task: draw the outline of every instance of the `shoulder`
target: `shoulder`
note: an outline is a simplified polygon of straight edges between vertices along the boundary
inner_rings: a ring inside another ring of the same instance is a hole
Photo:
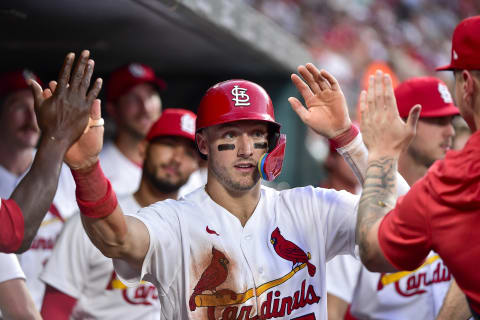
[[[346,191],[339,191],[331,189],[309,186],[304,187],[298,187],[286,190],[278,191],[276,196],[283,199],[287,199],[290,201],[319,201],[326,204],[340,202],[338,201],[353,203],[358,202],[359,196],[350,193]]]

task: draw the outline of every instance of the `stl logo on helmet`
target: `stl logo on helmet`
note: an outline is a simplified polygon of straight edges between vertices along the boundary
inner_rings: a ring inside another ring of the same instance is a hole
[[[231,92],[234,97],[233,99],[231,100],[235,102],[235,106],[250,106],[249,98],[250,100],[250,98],[248,94],[246,94],[247,89],[243,88],[241,88],[237,85],[235,85]]]
[[[438,90],[444,103],[449,104],[447,103],[452,103],[453,101],[452,97],[446,85],[439,83],[438,86]]]

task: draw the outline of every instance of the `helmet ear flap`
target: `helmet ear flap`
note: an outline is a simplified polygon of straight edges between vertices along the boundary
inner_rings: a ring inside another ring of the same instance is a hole
[[[268,131],[268,152],[271,152],[277,145],[280,137],[280,133],[277,127],[278,126],[276,126],[269,124]]]

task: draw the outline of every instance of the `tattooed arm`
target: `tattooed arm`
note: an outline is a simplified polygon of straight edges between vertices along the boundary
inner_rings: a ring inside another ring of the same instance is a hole
[[[370,271],[394,271],[395,269],[384,256],[378,241],[378,231],[382,218],[395,206],[396,198],[396,182],[397,162],[400,154],[408,145],[415,134],[416,123],[421,109],[417,106],[412,108],[406,124],[399,116],[394,96],[391,80],[389,76],[377,71],[375,77],[371,76],[369,80],[368,92],[362,91],[360,99],[360,106],[362,115],[361,128],[365,144],[369,150],[368,165],[359,206],[356,229],[356,241],[359,245],[362,262]]]

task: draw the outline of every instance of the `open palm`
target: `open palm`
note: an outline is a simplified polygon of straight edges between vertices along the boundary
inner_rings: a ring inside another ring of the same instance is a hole
[[[324,70],[319,71],[312,63],[305,66],[300,66],[298,70],[300,74],[306,82],[304,82],[297,74],[292,74],[291,79],[301,94],[305,102],[306,107],[297,99],[293,97],[289,97],[289,102],[294,110],[305,124],[312,128],[315,132],[328,138],[332,138],[344,132],[350,128],[351,122],[349,117],[347,104],[342,91],[335,78]]]

